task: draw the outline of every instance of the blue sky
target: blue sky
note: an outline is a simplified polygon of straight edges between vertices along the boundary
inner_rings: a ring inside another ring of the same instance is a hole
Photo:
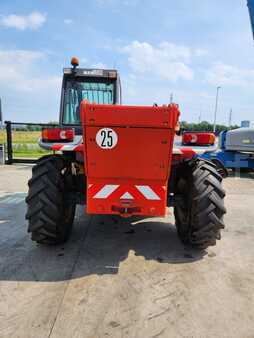
[[[244,119],[254,120],[254,47],[247,7],[245,0],[182,0],[175,1],[159,0],[77,0],[73,2],[61,0],[0,0],[0,95],[5,119],[20,121],[38,121],[45,122],[58,119],[62,70],[63,66],[68,66],[71,56],[78,56],[83,67],[116,67],[120,71],[123,89],[123,99],[125,104],[151,105],[156,101],[160,104],[169,103],[170,93],[174,92],[174,101],[179,104],[182,114],[181,119],[196,122],[201,114],[202,120],[213,120],[216,86],[221,86],[218,113],[218,122],[228,123],[229,111],[233,109],[233,123],[238,123]]]

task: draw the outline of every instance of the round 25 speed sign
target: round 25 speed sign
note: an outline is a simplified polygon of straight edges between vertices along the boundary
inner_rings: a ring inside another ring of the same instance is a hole
[[[112,149],[117,145],[118,139],[117,133],[112,129],[110,128],[103,128],[99,130],[96,135],[96,142],[99,147],[103,149]]]

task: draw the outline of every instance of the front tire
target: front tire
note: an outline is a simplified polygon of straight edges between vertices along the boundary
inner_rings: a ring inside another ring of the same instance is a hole
[[[26,199],[27,207],[27,211],[26,218],[29,222],[28,231],[31,235],[32,240],[42,244],[58,244],[64,242],[69,238],[72,228],[75,212],[76,203],[71,191],[72,187],[71,162],[59,155],[43,156],[32,169],[32,178],[28,181],[29,191]]]
[[[201,249],[205,249],[210,246],[216,245],[216,240],[221,240],[221,231],[224,227],[223,216],[226,212],[224,205],[225,192],[221,186],[222,179],[221,175],[217,172],[215,165],[211,162],[199,159],[194,159],[179,165],[177,172],[175,190],[175,194],[180,196],[179,203],[175,206],[174,211],[178,234],[183,243]]]

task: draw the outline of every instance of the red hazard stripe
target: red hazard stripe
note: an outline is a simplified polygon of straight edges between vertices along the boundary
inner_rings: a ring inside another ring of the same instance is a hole
[[[165,195],[167,191],[167,187],[166,186],[162,187],[163,186],[158,186],[150,185],[151,189],[162,199],[164,199]]]
[[[56,151],[60,151],[63,146],[58,144],[53,146],[52,145],[51,149]]]
[[[122,185],[118,187],[118,189],[113,192],[110,196],[110,197],[112,196],[114,198],[120,198],[126,193],[128,193],[132,195],[134,199],[144,199],[144,195],[140,193],[136,187],[134,186],[132,186]]]
[[[51,149],[57,151],[71,151],[82,152],[83,150],[83,144],[75,146],[72,146],[68,144],[56,144],[52,146]]]
[[[193,149],[185,148],[181,148],[181,150],[185,158],[192,158],[197,154]]]
[[[105,185],[106,184],[92,184],[89,186],[88,184],[88,196],[94,197]]]

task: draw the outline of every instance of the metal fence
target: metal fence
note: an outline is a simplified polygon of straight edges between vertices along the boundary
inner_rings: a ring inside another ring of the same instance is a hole
[[[42,129],[46,127],[56,127],[56,124],[34,123],[27,123],[19,122],[5,121],[5,138],[3,144],[3,148],[5,148],[5,163],[10,165],[14,163],[35,163],[39,157],[40,157],[51,152],[47,151],[40,148],[38,144],[38,140]]]
[[[5,164],[5,146],[4,144],[0,144],[0,165],[3,164]]]

